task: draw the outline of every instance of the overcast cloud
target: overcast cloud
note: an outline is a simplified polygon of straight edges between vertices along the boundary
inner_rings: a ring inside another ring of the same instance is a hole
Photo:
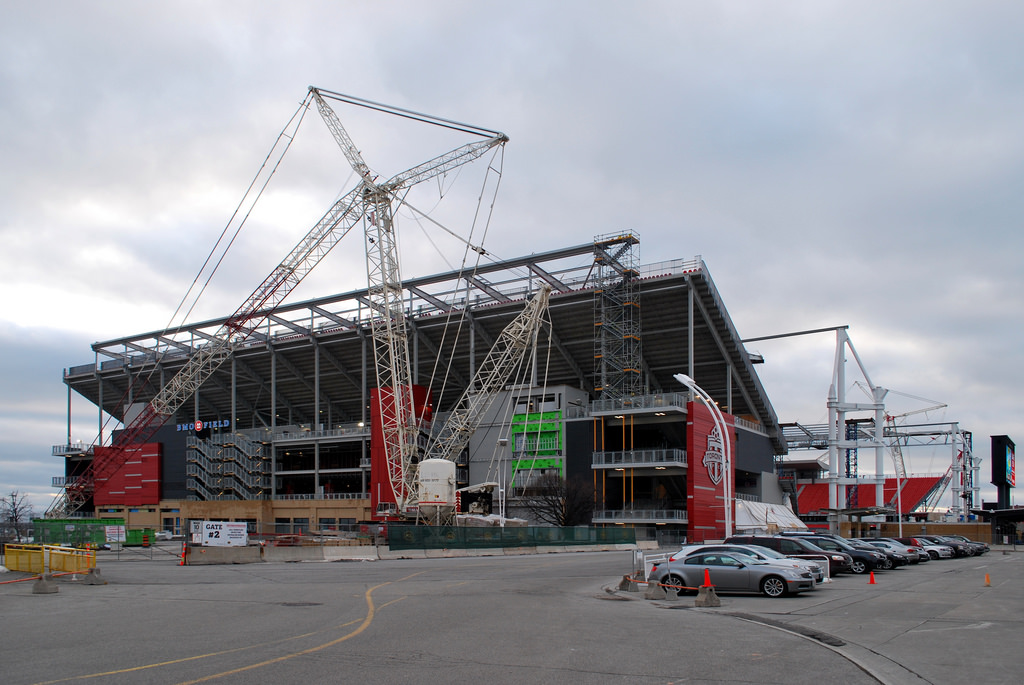
[[[743,338],[845,324],[873,382],[896,391],[950,405],[929,420],[957,421],[973,433],[985,498],[991,501],[989,435],[1004,434],[1024,441],[1022,346],[1024,314],[1021,223],[1024,174],[1024,6],[1017,2],[528,2],[0,2],[0,277],[6,297],[0,313],[0,491],[25,490],[44,509],[63,465],[49,450],[66,439],[64,368],[93,361],[89,343],[164,327],[269,148],[311,85],[505,131],[510,137],[487,247],[500,258],[587,242],[595,236],[630,228],[639,234],[642,263],[702,255]],[[282,183],[225,268],[228,279],[213,288],[198,313],[211,317],[231,312],[341,192],[352,186],[347,165],[317,116],[309,116],[282,170]],[[823,422],[836,338],[823,334],[749,345],[765,356],[762,379],[781,421]],[[339,112],[371,166],[389,176],[436,153],[417,129],[347,109]],[[329,276],[318,275],[306,297],[344,290],[364,283],[361,243],[337,256]],[[402,261],[409,277],[447,268],[413,231]],[[950,463],[948,453],[909,456],[911,473],[943,472]],[[92,441],[96,415],[79,399],[72,438]],[[927,404],[893,394],[891,412],[911,411]]]

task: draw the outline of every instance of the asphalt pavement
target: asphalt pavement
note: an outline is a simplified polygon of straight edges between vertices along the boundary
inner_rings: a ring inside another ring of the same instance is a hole
[[[943,561],[875,574],[874,585],[864,576],[842,576],[812,592],[793,597],[722,596],[720,608],[697,609],[690,598],[655,600],[617,589],[618,580],[633,568],[631,552],[597,552],[488,557],[179,566],[175,553],[181,546],[168,543],[142,554],[100,553],[99,566],[106,585],[85,585],[79,580],[57,579],[58,593],[33,594],[33,582],[9,583],[17,574],[0,575],[0,667],[4,684],[63,683],[381,683],[441,681],[447,683],[822,683],[1019,683],[1024,587],[1024,554],[996,550],[983,557]]]

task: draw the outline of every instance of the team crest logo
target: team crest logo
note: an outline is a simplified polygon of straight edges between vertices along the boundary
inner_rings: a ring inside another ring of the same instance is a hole
[[[702,464],[706,467],[709,476],[713,484],[717,486],[723,480],[725,459],[722,437],[720,431],[716,425],[707,436],[707,447],[702,460]]]

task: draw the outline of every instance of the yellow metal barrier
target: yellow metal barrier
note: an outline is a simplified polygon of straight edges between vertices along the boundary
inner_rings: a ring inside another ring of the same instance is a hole
[[[5,547],[5,564],[8,570],[40,574],[46,571],[52,572],[85,573],[96,566],[96,552],[92,550],[85,550],[48,545],[30,545],[8,544]]]
[[[45,560],[43,548],[39,545],[30,545],[9,544],[5,546],[5,565],[9,570],[33,573],[43,573],[45,568]]]
[[[44,546],[48,553],[48,564],[50,572],[86,573],[91,568],[96,567],[96,551],[50,546]]]

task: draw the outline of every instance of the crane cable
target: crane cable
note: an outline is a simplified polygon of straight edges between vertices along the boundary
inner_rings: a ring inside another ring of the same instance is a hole
[[[468,310],[468,290],[471,278],[477,273],[481,257],[486,253],[483,249],[473,248],[472,237],[476,231],[480,216],[480,209],[492,170],[499,178],[495,185],[490,206],[484,226],[484,240],[480,241],[482,247],[494,213],[494,199],[498,191],[502,174],[504,144],[497,147],[502,151],[500,165],[496,170],[490,162],[482,184],[469,234],[470,238],[463,241],[465,245],[457,279],[466,281],[466,305],[460,317],[454,333],[455,340],[458,340],[467,318],[465,314]],[[440,343],[438,349],[443,351],[449,332],[451,319],[455,312],[454,301],[459,289],[452,292],[452,300],[447,310]],[[447,389],[456,352],[457,345],[453,344],[450,355],[448,357],[438,397],[442,397]],[[435,357],[430,377],[429,391],[433,392],[441,357],[438,353]],[[477,254],[470,272],[470,278],[465,277],[468,253],[471,249]],[[495,150],[492,157],[498,155],[498,150]],[[471,385],[473,379],[469,377],[468,381]],[[455,236],[452,231],[444,229]]]
[[[171,336],[179,334],[232,246],[279,167],[295,138],[310,104],[311,97],[308,93],[278,135],[266,156],[192,282],[180,301],[164,329]],[[244,215],[222,249],[219,257],[177,325],[175,323],[200,280],[224,242],[231,226],[236,220],[253,191],[283,139],[287,140],[252,200]],[[169,351],[171,345],[166,345],[163,352],[157,354],[155,362],[147,374],[141,375],[129,384],[118,406],[124,406],[133,389],[147,387],[160,367],[160,363]],[[109,413],[104,429],[116,418]]]

